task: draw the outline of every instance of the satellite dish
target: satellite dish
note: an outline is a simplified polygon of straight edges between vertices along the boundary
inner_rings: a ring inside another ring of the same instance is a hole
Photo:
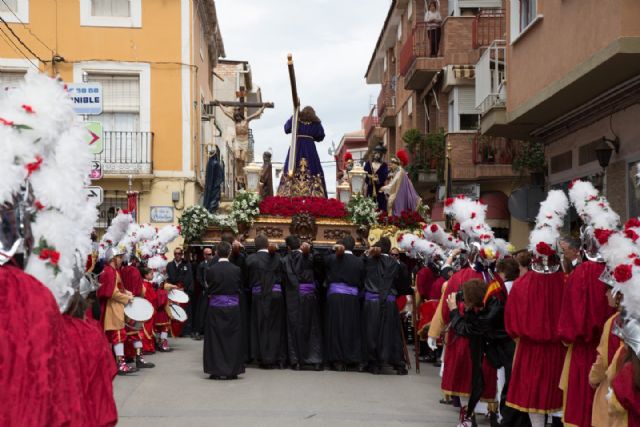
[[[538,213],[541,202],[545,200],[545,192],[541,187],[533,186],[528,186],[526,187],[522,187],[514,191],[510,196],[508,202],[509,210],[512,216],[521,221],[528,222],[534,222]]]

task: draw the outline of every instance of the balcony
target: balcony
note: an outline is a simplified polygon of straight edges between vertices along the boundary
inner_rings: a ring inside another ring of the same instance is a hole
[[[512,170],[512,162],[521,146],[521,142],[502,138],[497,138],[475,135],[467,133],[448,133],[446,138],[451,147],[451,156],[452,176],[453,180],[467,180],[513,178],[519,175]]]
[[[104,145],[103,153],[95,155],[94,159],[101,162],[104,175],[114,175],[118,176],[127,175],[149,175],[153,173],[152,162],[152,151],[154,135],[153,132],[115,131],[106,131],[103,133]]]
[[[488,9],[486,10],[481,10],[476,16],[473,23],[473,45],[474,49],[490,46],[496,40],[506,40],[506,20],[504,10],[500,9]]]
[[[379,127],[379,118],[372,113],[367,117],[365,117],[363,121],[364,128],[365,140],[366,138],[368,141],[375,129]]]
[[[476,106],[479,110],[482,116],[481,123],[481,133],[492,135],[498,134],[503,131],[506,124],[506,100],[507,96],[506,89],[506,42],[503,40],[495,40],[483,53],[475,67],[476,77]]]
[[[449,16],[444,19],[441,28],[441,39],[438,57],[431,57],[431,53],[426,23],[418,23],[408,37],[400,52],[400,74],[405,77],[404,88],[408,90],[420,90],[425,88],[431,81],[434,75],[446,65],[452,64],[459,65],[474,65],[478,59],[478,50],[473,45],[475,16],[465,16],[455,17]]]
[[[395,86],[390,82],[383,82],[381,91],[378,97],[377,104],[377,108],[379,121],[379,125],[383,127],[395,127]]]

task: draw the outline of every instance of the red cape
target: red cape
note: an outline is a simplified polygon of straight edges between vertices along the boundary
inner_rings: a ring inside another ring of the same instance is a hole
[[[563,273],[545,274],[530,271],[514,282],[505,307],[505,326],[510,336],[518,341],[507,398],[507,405],[526,412],[551,413],[562,408],[562,392],[559,387],[565,356],[565,348],[557,335],[557,324],[562,308],[562,296],[565,282]]]
[[[428,299],[431,293],[431,289],[436,279],[432,271],[429,267],[422,267],[416,275],[416,283],[417,289],[422,299]]]
[[[133,266],[125,266],[121,268],[120,273],[124,288],[129,291],[135,296],[142,296],[143,279],[138,268]]]
[[[622,407],[626,409],[628,414],[628,427],[640,427],[640,390],[633,384],[633,367],[631,362],[627,362],[620,370],[611,383],[611,387]]]
[[[82,411],[84,419],[84,424],[99,427],[116,425],[118,418],[113,392],[112,382],[117,372],[110,346],[98,323],[94,320],[84,320],[63,315],[63,331],[69,354],[69,359],[74,365],[79,377],[82,394],[73,398],[82,404]]]
[[[63,320],[51,291],[36,279],[17,268],[3,265],[0,269],[0,300],[6,304],[0,312],[0,324],[3,332],[0,341],[0,358],[2,365],[0,372],[0,392],[2,399],[0,406],[0,423],[3,427],[20,426],[84,426],[83,417],[78,397],[80,394],[78,373],[75,369],[75,360],[69,357],[63,332]]]

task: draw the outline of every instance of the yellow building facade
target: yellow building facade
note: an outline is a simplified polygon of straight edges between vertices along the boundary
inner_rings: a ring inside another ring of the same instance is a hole
[[[176,223],[183,209],[198,202],[203,189],[206,145],[211,143],[213,122],[207,120],[204,105],[214,99],[212,79],[217,60],[225,55],[213,0],[60,0],[4,0],[0,5],[0,86],[9,86],[31,68],[36,68],[69,83],[100,82],[103,89],[103,113],[96,116],[83,116],[84,120],[101,122],[104,130],[103,138],[105,150],[94,158],[101,162],[105,177],[92,183],[103,188],[104,194],[99,227],[106,227],[118,208],[126,207],[126,193],[129,188],[139,192],[138,207],[138,222],[154,222],[160,227],[164,221]]]

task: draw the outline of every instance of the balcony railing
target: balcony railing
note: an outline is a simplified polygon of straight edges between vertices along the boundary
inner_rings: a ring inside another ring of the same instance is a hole
[[[377,106],[378,116],[381,117],[385,114],[394,114],[395,104],[395,91],[390,82],[386,82],[382,84],[382,88],[377,100]],[[388,107],[391,111],[387,111]]]
[[[505,84],[506,74],[506,44],[504,40],[496,40],[487,48],[480,58],[475,67],[476,75],[476,106],[483,115],[494,107],[504,106],[506,101],[506,88]]]
[[[416,58],[423,57],[427,57],[431,56],[431,52],[427,29],[427,24],[424,22],[420,22],[413,28],[401,50],[399,65],[401,75],[405,76]],[[441,28],[441,35],[440,39],[442,42],[444,35],[443,26]]]
[[[519,150],[521,145],[520,141],[516,141],[500,137],[489,137],[476,135],[473,140],[473,160],[474,164],[484,164],[511,165]]]
[[[486,10],[481,10],[476,16],[473,25],[473,46],[475,49],[489,46],[496,40],[504,40],[506,37],[506,20],[504,10],[500,9],[488,9]]]
[[[104,174],[126,175],[147,174],[152,174],[152,149],[154,136],[153,132],[117,131],[106,131],[103,133],[104,145],[103,153],[95,155],[95,160],[101,161]]]
[[[379,117],[373,115],[373,111],[368,117],[364,118],[364,128],[365,138],[368,139],[371,132],[374,128],[379,126]]]

